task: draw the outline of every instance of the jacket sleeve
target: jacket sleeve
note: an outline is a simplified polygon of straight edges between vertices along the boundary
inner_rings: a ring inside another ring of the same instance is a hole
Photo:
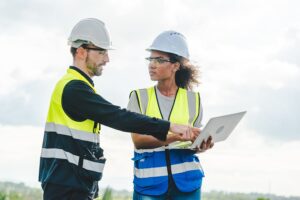
[[[76,121],[82,121],[88,119],[95,121],[115,129],[127,132],[133,132],[143,134],[151,135],[155,137],[160,140],[166,140],[166,136],[170,127],[170,122],[162,120],[156,118],[152,118],[120,108],[119,106],[114,105],[105,99],[101,96],[95,93],[87,84],[82,81],[76,80],[71,81],[65,86],[62,97],[62,105],[64,110],[68,116],[72,119]]]

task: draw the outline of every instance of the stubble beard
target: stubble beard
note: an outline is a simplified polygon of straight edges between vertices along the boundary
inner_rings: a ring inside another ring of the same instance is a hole
[[[102,75],[103,65],[101,64],[97,65],[94,61],[93,63],[88,57],[86,63],[87,67],[92,74],[90,75],[93,76],[100,76]]]

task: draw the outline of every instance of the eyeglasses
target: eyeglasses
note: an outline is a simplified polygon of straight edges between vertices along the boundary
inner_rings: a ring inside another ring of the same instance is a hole
[[[150,62],[159,63],[157,64],[162,64],[166,62],[172,62],[170,60],[162,58],[163,57],[148,57],[144,59],[148,60]]]
[[[109,52],[106,50],[101,48],[87,47],[83,47],[84,49],[97,51],[100,53],[98,54],[105,55]]]

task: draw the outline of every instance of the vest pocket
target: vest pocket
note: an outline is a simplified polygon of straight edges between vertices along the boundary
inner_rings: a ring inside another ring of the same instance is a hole
[[[145,187],[152,186],[154,183],[154,179],[151,175],[151,168],[155,167],[154,166],[154,156],[153,158],[154,153],[152,152],[145,152],[143,153],[135,153],[135,157],[131,159],[134,161],[134,184],[140,187]]]
[[[102,174],[106,160],[103,156],[103,151],[98,145],[98,148],[92,148],[92,151],[87,153],[82,156],[80,156],[79,165],[78,167],[80,176],[88,180],[93,181],[98,181],[102,178]]]
[[[135,168],[134,171],[134,184],[135,190],[140,192],[143,191],[148,191],[155,190],[158,188],[164,188],[161,190],[163,190],[167,187],[168,179],[166,163],[165,158],[165,151],[153,151],[155,152],[150,152],[136,153],[135,151],[135,155],[133,159]]]
[[[96,159],[90,160],[92,159],[87,159],[83,158],[82,164],[83,165],[78,167],[80,176],[88,180],[93,181],[97,181],[101,180],[102,176],[103,169],[105,164],[106,160],[105,158],[101,159]]]
[[[201,180],[204,176],[204,172],[200,163],[199,158],[195,155],[192,156],[193,160],[194,161],[189,163],[195,167],[193,167],[191,168],[198,169],[200,170],[195,170],[187,172],[186,175],[187,181],[191,181],[191,182],[195,181],[197,182]]]
[[[153,167],[153,154],[155,153],[151,152],[145,152],[143,153],[138,153],[140,154],[135,153],[135,156],[131,159],[134,161],[135,167],[136,168],[142,169],[146,168]]]

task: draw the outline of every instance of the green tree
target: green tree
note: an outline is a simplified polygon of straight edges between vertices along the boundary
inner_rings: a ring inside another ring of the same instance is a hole
[[[108,187],[105,189],[105,190],[102,200],[112,200],[112,189]]]
[[[6,195],[0,192],[0,200],[5,200],[6,199]]]

